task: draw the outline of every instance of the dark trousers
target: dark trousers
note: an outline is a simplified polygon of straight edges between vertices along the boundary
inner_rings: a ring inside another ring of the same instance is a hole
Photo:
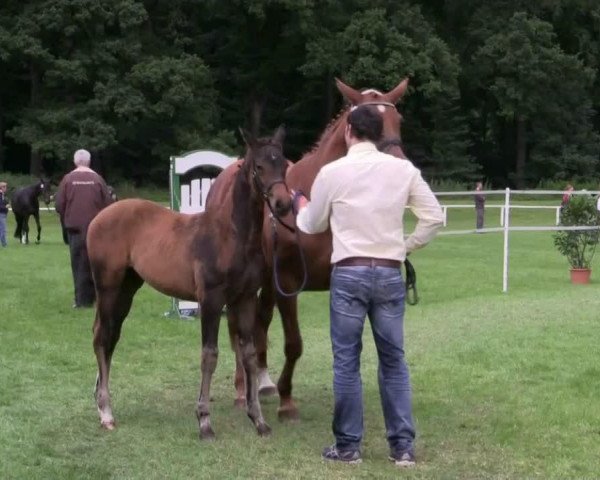
[[[477,208],[476,206],[476,228],[478,229],[482,229],[484,225],[484,208]]]
[[[75,304],[79,306],[91,306],[95,300],[95,290],[89,263],[86,245],[86,239],[87,229],[81,230],[69,229],[67,230],[70,253],[75,295]]]

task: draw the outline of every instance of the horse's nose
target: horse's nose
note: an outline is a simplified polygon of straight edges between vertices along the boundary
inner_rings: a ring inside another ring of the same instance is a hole
[[[291,201],[288,201],[278,198],[275,202],[274,208],[278,215],[282,215],[282,216],[286,214],[290,211],[291,207]]]

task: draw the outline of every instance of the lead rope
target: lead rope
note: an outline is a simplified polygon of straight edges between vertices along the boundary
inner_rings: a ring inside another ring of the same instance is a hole
[[[273,240],[273,276],[276,289],[279,294],[285,297],[292,297],[297,295],[305,288],[307,281],[307,267],[304,253],[301,247],[300,242],[298,228],[294,229],[302,266],[303,270],[303,278],[299,288],[296,290],[289,292],[283,291],[279,282],[278,273],[278,265],[277,256],[278,238],[276,220],[276,216],[272,214],[270,216],[271,220]],[[282,223],[283,226],[288,226]]]
[[[406,300],[409,305],[415,305],[418,303],[419,299],[417,288],[417,279],[415,270],[411,262],[407,259],[405,259],[404,264],[406,272],[405,289],[406,287]]]

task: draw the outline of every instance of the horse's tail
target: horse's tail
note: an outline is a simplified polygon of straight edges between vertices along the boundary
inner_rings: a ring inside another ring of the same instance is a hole
[[[16,223],[16,227],[14,235],[14,238],[16,238],[20,240],[22,235],[23,225],[24,218],[22,216],[15,213]]]

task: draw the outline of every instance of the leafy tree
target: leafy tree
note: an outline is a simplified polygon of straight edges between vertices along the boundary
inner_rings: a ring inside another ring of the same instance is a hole
[[[561,174],[559,167],[568,159],[572,161],[569,168],[578,173],[596,167],[598,150],[594,145],[594,136],[591,123],[591,102],[589,90],[594,78],[594,72],[588,68],[575,56],[566,54],[556,43],[552,25],[521,12],[514,15],[502,31],[489,37],[475,54],[473,62],[477,67],[480,92],[494,102],[498,120],[513,124],[516,145],[515,182],[518,186],[524,186],[527,176],[539,178],[540,168],[553,175]],[[532,162],[532,168],[526,171],[528,156]],[[533,137],[537,142],[527,148]],[[538,133],[543,132],[544,138]]]

